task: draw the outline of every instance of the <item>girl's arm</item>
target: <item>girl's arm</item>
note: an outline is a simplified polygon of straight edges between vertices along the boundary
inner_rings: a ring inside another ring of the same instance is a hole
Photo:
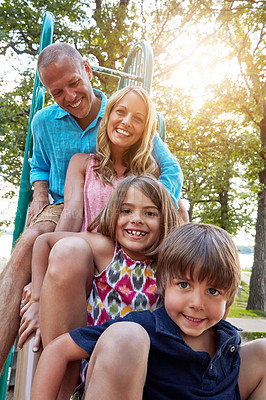
[[[21,349],[24,343],[31,333],[35,331],[36,333],[33,347],[34,351],[38,351],[39,349],[41,339],[39,327],[39,302],[42,284],[48,266],[48,262],[53,234],[48,233],[39,236],[34,243],[32,257],[32,279],[31,294],[29,302],[20,310],[21,320],[19,334],[18,348]]]
[[[190,222],[189,220],[189,216],[188,212],[183,203],[181,199],[179,199],[178,202],[179,210],[178,208],[181,217],[184,223],[186,223]]]
[[[56,231],[62,231],[79,232],[82,224],[83,216],[83,212],[84,202],[83,198],[86,169],[90,155],[88,154],[78,153],[73,156],[70,161],[67,171],[64,192],[64,209],[62,213],[59,221],[55,230]]]
[[[39,303],[42,285],[48,266],[50,252],[55,243],[64,237],[76,235],[79,237],[80,233],[66,232],[53,232],[51,233],[47,233],[39,236],[34,243],[32,257],[32,279],[31,294],[29,302],[20,310],[21,321],[20,325],[19,334],[18,349],[22,348],[26,340],[32,332],[36,332],[33,348],[34,351],[38,351],[40,346],[41,338],[39,327]]]
[[[32,265],[32,289],[31,298],[28,304],[23,307],[20,314],[22,318],[19,331],[20,339],[19,337],[18,348],[22,348],[24,343],[32,332],[36,332],[35,339],[33,347],[34,351],[38,351],[39,349],[41,339],[39,327],[39,303],[41,291],[44,279],[48,266],[50,252],[53,246],[61,239],[72,236],[83,238],[88,243],[91,248],[96,269],[98,273],[105,269],[112,260],[115,245],[111,239],[100,234],[88,232],[80,232],[76,233],[70,232],[53,232],[41,235],[36,240],[33,248]]]
[[[73,341],[70,335],[66,333],[53,340],[44,350],[39,360],[33,383],[31,395],[31,400],[56,400],[68,363],[80,360],[89,356],[86,352]],[[78,371],[77,373],[77,380],[78,378]]]

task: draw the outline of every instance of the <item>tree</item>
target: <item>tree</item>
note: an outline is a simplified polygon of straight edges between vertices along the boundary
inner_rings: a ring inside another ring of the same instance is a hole
[[[254,260],[250,284],[250,293],[247,308],[266,311],[266,221],[265,217],[266,213],[266,159],[265,155],[266,143],[266,92],[265,69],[262,68],[265,63],[265,55],[264,51],[266,43],[265,19],[266,3],[259,1],[247,1],[242,3],[242,7],[237,7],[230,14],[224,10],[220,17],[224,22],[225,29],[221,33],[221,38],[226,41],[232,50],[233,54],[237,57],[240,68],[242,81],[237,86],[233,85],[228,85],[225,98],[227,101],[227,107],[231,106],[235,113],[243,115],[259,136],[261,144],[261,150],[260,155],[262,167],[258,175],[260,186],[260,191],[258,197],[258,212],[256,226],[256,230]],[[237,2],[230,2],[232,7]]]
[[[140,20],[137,15],[143,7],[143,1],[136,2],[122,1],[111,2],[105,1],[89,1],[85,3],[78,0],[71,1],[63,0],[45,6],[42,2],[19,0],[8,1],[4,0],[0,6],[0,55],[6,55],[10,54],[25,55],[29,57],[28,65],[36,58],[38,51],[42,19],[45,11],[50,11],[54,13],[56,19],[55,24],[54,41],[65,41],[76,47],[84,57],[88,57],[92,64],[97,64],[112,68],[121,68],[132,46],[141,36]],[[0,138],[2,146],[0,150],[0,159],[2,168],[0,172],[3,178],[18,186],[21,169],[27,129],[27,122],[30,106],[30,96],[34,71],[34,67],[21,70],[22,79],[19,86],[14,91],[2,93],[0,108]],[[117,78],[95,74],[92,86],[101,88],[108,96],[117,88]],[[165,30],[164,25],[169,17],[165,0],[162,9],[165,17],[161,20],[163,25],[160,34],[163,35]],[[172,1],[170,9],[173,18],[175,16],[176,2]],[[153,12],[158,16],[160,12],[155,7]],[[49,103],[49,96],[46,96],[46,104]]]
[[[266,4],[262,1],[230,1],[199,1],[202,8],[206,10],[207,14],[201,14],[202,22],[208,20],[212,22],[213,31],[207,39],[217,47],[224,43],[229,50],[224,57],[224,61],[235,58],[238,62],[239,72],[237,79],[225,79],[222,83],[211,88],[212,96],[212,102],[216,102],[215,113],[220,109],[220,115],[224,112],[233,113],[235,119],[239,118],[242,124],[246,129],[246,138],[242,136],[238,153],[238,157],[244,168],[245,177],[249,180],[249,187],[253,188],[253,194],[257,193],[257,185],[254,185],[255,176],[259,179],[260,186],[258,197],[258,215],[256,225],[256,229],[254,263],[252,271],[248,308],[266,311],[266,218],[266,159],[265,155],[266,137],[266,102],[265,98],[266,92],[265,69],[265,18]],[[218,187],[215,192],[223,202],[223,208],[228,202],[228,186],[225,181],[221,192]],[[197,149],[200,142],[197,137]],[[196,179],[196,183],[200,183],[200,179]],[[210,182],[207,187],[211,190]],[[200,117],[204,116],[201,110]],[[223,56],[218,53],[218,58]],[[198,192],[193,191],[193,196]],[[201,42],[196,39],[196,43]],[[205,214],[201,214],[202,219]]]
[[[174,90],[166,96],[160,95],[160,105],[163,110],[173,110],[172,114],[168,111],[166,115],[168,130],[168,136],[167,140],[169,147],[179,160],[184,174],[184,183],[182,191],[182,197],[188,200],[190,220],[212,223],[222,227],[232,234],[236,234],[240,227],[251,228],[250,203],[254,202],[255,184],[251,185],[249,180],[245,177],[245,171],[241,163],[247,150],[251,153],[251,146],[256,149],[258,142],[252,137],[244,126],[242,120],[234,119],[232,115],[221,111],[219,105],[220,98],[211,101],[207,101],[196,111],[190,99],[187,98],[179,91]]]
[[[18,86],[10,92],[2,90],[0,100],[0,139],[1,143],[0,154],[0,173],[3,178],[15,185],[19,184],[23,159],[33,83],[34,67],[27,67],[32,64],[38,53],[42,19],[45,11],[49,10],[54,13],[56,19],[55,24],[54,41],[67,41],[76,47],[84,57],[89,56],[90,62],[112,68],[122,65],[135,38],[135,29],[139,28],[135,20],[135,6],[127,7],[129,2],[121,0],[112,5],[99,1],[89,1],[86,5],[82,2],[77,0],[71,1],[63,0],[47,5],[37,1],[13,0],[15,1],[3,1],[0,6],[0,55],[7,55],[14,54],[20,56],[28,56],[27,66],[21,69],[21,80]],[[108,96],[117,88],[117,78],[108,78],[95,74],[94,87],[101,87]],[[45,102],[49,103],[50,99],[48,95]],[[12,196],[12,192],[6,195]]]
[[[250,219],[245,203],[252,202],[258,191],[257,179],[260,183],[255,258],[251,282],[249,307],[265,309],[265,273],[264,259],[266,227],[264,219],[266,202],[265,117],[264,105],[266,92],[263,71],[265,60],[265,2],[261,0],[201,0],[175,1],[157,0],[153,2],[137,1],[104,1],[98,0],[85,2],[61,0],[48,6],[56,16],[55,40],[64,40],[75,46],[84,56],[89,55],[90,61],[111,67],[120,67],[133,43],[141,37],[151,42],[154,52],[154,70],[153,97],[166,118],[169,148],[178,155],[185,175],[184,193],[190,203],[190,214],[192,219],[216,223],[234,234],[240,226],[248,226]],[[1,29],[0,48],[3,55],[10,49],[18,54],[26,53],[33,57],[37,54],[41,18],[48,7],[39,2],[17,0],[9,1],[5,0],[0,7],[0,23]],[[19,92],[12,106],[12,96],[8,93],[1,98],[13,113],[16,108],[27,115],[29,100]],[[108,94],[116,88],[116,82],[96,76],[94,85],[99,86]],[[223,79],[205,87],[201,82],[215,71],[217,75],[221,74],[220,64],[228,70]],[[192,84],[185,90],[175,88],[183,83],[179,73],[184,68]],[[8,127],[8,111],[2,108],[0,116]],[[234,60],[238,61],[239,71],[236,77],[231,70]],[[176,79],[174,92],[165,80]],[[236,190],[236,179],[243,179],[243,188]],[[194,93],[205,98],[199,106]],[[19,135],[15,128],[11,128],[10,137]],[[11,169],[6,168],[6,179],[10,179]],[[4,147],[9,148],[4,139]]]

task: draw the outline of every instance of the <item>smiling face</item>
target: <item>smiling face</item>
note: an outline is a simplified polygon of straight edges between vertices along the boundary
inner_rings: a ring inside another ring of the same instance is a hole
[[[190,339],[197,338],[203,335],[208,329],[212,327],[222,319],[224,315],[226,307],[227,297],[225,290],[223,290],[211,287],[207,279],[201,282],[197,280],[197,278],[180,277],[172,280],[172,282],[167,284],[165,288],[165,304],[166,310],[171,319],[178,325],[181,334],[186,342]]]
[[[145,127],[147,116],[147,111],[145,103],[138,94],[132,91],[128,93],[119,101],[115,104],[110,114],[107,129],[107,133],[111,143],[111,149],[114,154],[119,151],[125,152],[141,138]]]
[[[140,190],[132,186],[128,190],[122,204],[116,226],[116,239],[123,249],[133,260],[146,260],[146,253],[151,247],[155,243],[159,240],[160,234],[160,212],[154,203]]]
[[[93,92],[90,81],[92,77],[92,73],[89,64],[85,60],[83,65],[67,56],[63,55],[57,59],[57,61],[45,67],[41,68],[40,73],[40,77],[44,86],[54,99],[57,104],[64,110],[70,113],[77,121],[84,130],[96,116],[100,107],[100,100],[96,98]]]

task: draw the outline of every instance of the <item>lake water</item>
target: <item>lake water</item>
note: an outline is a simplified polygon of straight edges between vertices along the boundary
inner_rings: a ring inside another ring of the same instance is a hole
[[[7,259],[10,257],[12,242],[12,235],[10,234],[4,234],[0,236],[0,259],[2,258]],[[253,253],[245,254],[239,253],[240,261],[242,269],[243,268],[252,268],[253,264]]]
[[[239,253],[240,262],[241,266],[241,268],[249,268],[251,269],[253,265],[254,258],[254,254],[252,253],[245,254]]]

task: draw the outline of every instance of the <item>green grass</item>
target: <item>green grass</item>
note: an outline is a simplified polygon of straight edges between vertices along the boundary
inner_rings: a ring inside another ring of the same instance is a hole
[[[239,332],[241,336],[243,341],[248,341],[261,338],[266,338],[266,332]]]
[[[266,320],[266,312],[261,311],[257,310],[246,310],[247,303],[248,299],[248,295],[245,291],[249,292],[249,286],[245,282],[241,281],[241,285],[244,290],[241,290],[241,299],[240,299],[236,296],[235,300],[229,311],[228,317],[233,318],[265,318]]]

